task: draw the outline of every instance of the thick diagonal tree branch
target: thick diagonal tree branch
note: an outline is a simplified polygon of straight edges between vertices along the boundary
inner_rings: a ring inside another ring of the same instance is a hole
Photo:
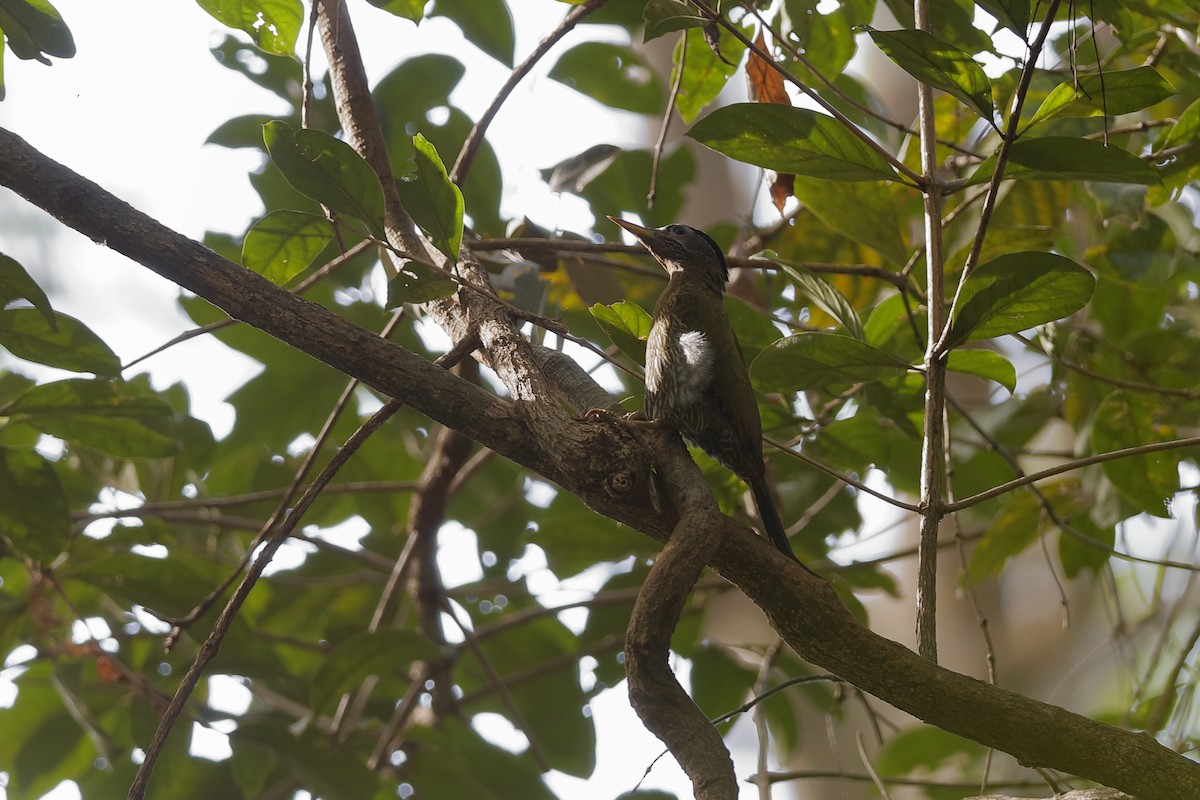
[[[595,510],[663,542],[675,525],[675,513],[656,510],[648,498],[649,470],[653,457],[617,423],[572,421],[561,427],[532,428],[510,401],[500,399],[318,305],[302,299],[171,230],[30,147],[24,140],[0,127],[0,182],[68,225],[224,309],[227,313],[403,402],[558,484]],[[828,583],[808,574],[749,530],[724,517],[718,550],[707,562],[763,609],[780,635],[804,658],[924,721],[1008,753],[1027,765],[1051,767],[1154,800],[1193,800],[1200,795],[1200,766],[1143,735],[1128,732],[941,668],[899,644],[870,631],[855,619]],[[557,398],[544,398],[526,403],[557,404]]]

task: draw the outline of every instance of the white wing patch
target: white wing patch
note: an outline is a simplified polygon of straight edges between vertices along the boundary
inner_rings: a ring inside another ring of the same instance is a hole
[[[695,392],[705,389],[711,382],[715,369],[713,349],[708,341],[705,333],[701,331],[687,331],[679,336],[678,342],[684,361],[689,367],[686,377],[688,388]]]

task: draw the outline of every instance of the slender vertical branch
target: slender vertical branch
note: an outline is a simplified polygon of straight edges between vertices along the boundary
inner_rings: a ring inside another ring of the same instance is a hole
[[[917,607],[916,621],[918,652],[931,661],[937,662],[936,612],[937,552],[939,526],[944,510],[945,472],[945,392],[946,364],[937,349],[946,321],[941,222],[942,188],[937,178],[936,135],[932,87],[918,82],[919,125],[923,187],[923,206],[928,302],[927,348],[924,359],[926,390],[922,451],[920,508],[921,512],[918,554]],[[916,27],[925,31],[930,31],[928,0],[914,0]]]
[[[1015,91],[1008,121],[1000,144],[996,152],[996,162],[991,180],[988,185],[977,231],[964,265],[949,313],[953,316],[967,278],[977,265],[996,202],[1012,146],[1017,141],[1021,113],[1037,63],[1062,0],[1049,0],[1046,15],[1036,38],[1030,47],[1026,62]],[[935,350],[940,353],[946,349],[944,341],[939,341]],[[944,340],[948,329],[944,329],[942,335]],[[921,6],[921,0],[917,0],[917,4]]]
[[[584,17],[605,4],[606,0],[587,0],[573,8],[551,34],[547,36],[523,62],[516,66],[489,106],[474,125],[462,147],[449,174],[450,180],[460,186],[465,179],[486,132],[496,114],[516,86],[532,69],[544,55]]]

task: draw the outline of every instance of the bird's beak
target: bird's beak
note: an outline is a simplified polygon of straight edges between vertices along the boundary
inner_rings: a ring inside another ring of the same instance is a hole
[[[636,237],[642,244],[649,248],[651,243],[656,237],[656,232],[652,229],[640,226],[636,224],[620,218],[609,215],[607,218]]]

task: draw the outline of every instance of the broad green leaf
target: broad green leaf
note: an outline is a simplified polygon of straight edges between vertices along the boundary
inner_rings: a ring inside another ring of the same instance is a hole
[[[645,24],[643,42],[647,42],[672,32],[692,28],[703,27],[708,20],[692,6],[682,0],[651,0],[646,5],[644,13]]]
[[[979,267],[968,277],[962,290],[947,342],[950,347],[969,341],[978,341],[1024,330],[1068,316],[1084,306],[1091,297],[1095,287],[1095,280],[1091,273],[1069,259],[1051,253],[1021,252],[1004,255]]]
[[[1200,98],[1190,104],[1177,118],[1175,123],[1167,129],[1155,142],[1155,151],[1159,152],[1178,145],[1194,143],[1200,139]]]
[[[717,109],[696,123],[685,135],[734,159],[776,171],[842,182],[895,180],[896,176],[884,158],[833,118],[811,110],[777,104],[739,103]]]
[[[676,109],[682,119],[688,123],[692,122],[705,107],[714,100],[726,85],[741,61],[746,48],[741,41],[731,36],[722,39],[720,46],[724,61],[714,53],[705,41],[703,29],[695,28],[687,31],[674,50],[672,83],[679,68],[681,48],[686,48],[683,63],[683,74],[679,81],[679,90],[676,100]]]
[[[387,308],[394,308],[404,304],[420,304],[437,300],[453,295],[458,289],[458,284],[442,272],[427,264],[414,260],[404,261],[397,275],[388,282]]]
[[[300,28],[305,16],[303,5],[300,0],[197,0],[200,7],[226,26],[239,30],[249,35],[256,45],[266,52],[281,55],[293,55]]]
[[[591,41],[576,45],[561,56],[549,72],[549,77],[578,91],[607,106],[643,114],[655,114],[660,112],[663,101],[663,92],[653,71],[641,55],[631,48],[611,43]]]
[[[254,223],[246,235],[242,251],[242,264],[279,285],[283,285],[310,265],[314,258],[326,247],[333,237],[332,227],[326,218],[304,212],[289,210],[276,210]]]
[[[1085,569],[1097,573],[1109,562],[1111,551],[1115,544],[1115,528],[1112,524],[1102,528],[1084,513],[1069,520],[1073,533],[1064,530],[1060,531],[1058,543],[1060,560],[1067,578],[1073,579]],[[1080,540],[1079,536],[1095,541],[1100,546],[1092,546]]]
[[[1094,452],[1103,453],[1150,443],[1168,441],[1176,437],[1175,429],[1160,420],[1166,413],[1158,397],[1118,389],[1105,398],[1096,410],[1092,425],[1091,441]],[[1118,492],[1139,510],[1156,517],[1170,518],[1169,502],[1179,489],[1179,452],[1161,451],[1102,463],[1104,472]]]
[[[1010,149],[1009,160],[1004,173],[1005,178],[1035,180],[1090,181],[1152,185],[1161,183],[1161,179],[1153,168],[1137,157],[1117,147],[1107,147],[1101,142],[1074,137],[1051,136],[1038,138],[1021,138]],[[996,161],[994,155],[983,162],[970,177],[969,183],[976,184],[991,180]]]
[[[737,661],[723,650],[715,646],[702,646],[687,655],[691,664],[690,685],[692,699],[707,716],[712,718],[737,708],[745,702],[747,686],[752,685],[755,678],[755,671],[744,664]],[[739,720],[736,715],[718,727],[722,732],[726,732]]]
[[[174,454],[177,449],[176,440],[157,429],[171,424],[174,414],[170,406],[158,396],[129,390],[122,383],[106,380],[70,379],[43,384],[35,387],[3,408],[3,413],[40,431],[67,441],[84,445],[121,457],[162,457]]]
[[[53,326],[40,310],[29,308],[0,309],[0,345],[13,355],[33,362],[77,372],[89,372],[104,376],[117,376],[122,366],[116,355],[101,339],[79,320],[59,312],[53,312]]]
[[[696,173],[695,160],[689,148],[681,146],[660,161],[655,199],[652,207],[648,207],[647,200],[652,168],[652,155],[646,150],[622,150],[604,171],[577,194],[590,203],[592,213],[598,218],[606,214],[618,215],[637,214],[647,226],[660,227],[677,221],[684,202],[685,194]]]
[[[985,750],[983,746],[933,726],[919,725],[889,737],[876,758],[875,766],[880,775],[907,775],[915,772],[932,773],[951,763],[956,769],[961,767],[962,762],[977,763],[982,760]]]
[[[71,533],[71,517],[65,490],[53,466],[34,450],[0,448],[0,537],[7,539],[15,550],[43,563],[51,561],[65,548]]]
[[[848,299],[832,285],[809,270],[800,263],[786,259],[779,258],[772,254],[767,254],[766,258],[777,265],[807,297],[843,326],[846,333],[854,338],[865,341],[866,339],[861,320]]]
[[[968,565],[970,580],[975,584],[999,574],[1009,558],[1020,553],[1037,540],[1040,529],[1042,510],[1035,495],[1030,492],[1022,491],[1011,498],[1001,513],[994,518],[972,553]]]
[[[13,300],[22,299],[29,301],[43,316],[52,328],[55,324],[54,313],[49,300],[46,294],[20,263],[0,252],[0,310]]]
[[[905,297],[897,291],[883,299],[870,313],[864,325],[864,331],[865,341],[876,346],[882,346],[892,339],[896,332],[902,329],[911,330],[909,323],[909,313],[905,303]],[[914,309],[913,316],[917,316]]]
[[[457,261],[462,240],[464,205],[462,193],[449,179],[445,168],[434,146],[419,133],[413,136],[415,172],[401,177],[395,183],[403,205],[418,226],[430,236],[435,246],[452,261]]]
[[[372,5],[400,17],[416,22],[420,22],[424,15],[424,9],[428,0],[366,0]]]
[[[1026,39],[1031,16],[1030,4],[1029,0],[975,0],[978,6],[995,17],[1000,25],[1008,28],[1023,40]]]
[[[352,690],[368,675],[399,672],[405,674],[413,662],[434,660],[444,655],[428,637],[411,631],[385,629],[373,633],[360,632],[337,644],[322,662],[312,682],[314,713],[321,713],[344,692]]]
[[[409,758],[395,770],[396,779],[412,786],[418,797],[450,800],[458,798],[477,800],[557,800],[559,796],[547,787],[532,759],[515,754],[487,742],[463,720],[450,718],[436,726],[413,726],[405,735],[421,752],[421,758]]]
[[[1029,122],[1029,126],[1052,118],[1065,116],[1074,117],[1114,116],[1137,111],[1155,104],[1173,95],[1174,89],[1152,66],[1143,66],[1130,69],[1082,75],[1076,80],[1063,82],[1046,97]]]
[[[336,212],[362,220],[377,234],[383,230],[383,193],[378,179],[374,172],[351,146],[322,131],[311,129],[296,130],[286,123],[276,119],[263,127],[264,141],[272,160],[295,189]]]
[[[910,366],[894,356],[863,341],[843,335],[823,332],[805,332],[781,339],[765,349],[751,365],[750,372],[754,385],[764,392],[788,392],[817,389],[837,384],[848,384],[886,379],[903,375]]]
[[[514,62],[515,37],[512,15],[505,0],[436,0],[430,16],[443,16],[452,20],[460,29],[465,38],[481,50],[511,69]]]
[[[967,53],[927,32],[915,29],[880,31],[868,27],[868,32],[878,47],[895,63],[919,81],[949,94],[970,108],[986,121],[992,122],[994,113],[991,83],[980,64]]]
[[[877,250],[885,259],[894,264],[903,264],[906,259],[906,249],[900,232],[901,226],[896,202],[885,186],[879,183],[842,183],[814,178],[797,177],[793,185],[793,195],[828,227],[859,243]]]
[[[645,364],[646,345],[653,319],[644,309],[632,302],[622,301],[610,305],[596,304],[589,308],[592,315],[622,352],[639,364]]]
[[[994,351],[975,349],[955,349],[949,353],[947,364],[949,370],[972,375],[994,381],[1008,390],[1010,394],[1015,391],[1017,378],[1015,367],[1008,359]]]
[[[309,726],[299,733],[289,728],[285,720],[264,716],[258,718],[241,720],[230,738],[235,751],[244,748],[258,757],[277,760],[286,770],[292,780],[296,780],[312,794],[328,800],[357,800],[379,797],[380,781],[352,749],[330,747],[326,737]]]
[[[46,56],[69,58],[75,55],[76,47],[71,33],[60,14],[48,0],[4,0],[0,5],[0,29],[14,55],[24,60],[32,59],[48,65],[52,62]]]

